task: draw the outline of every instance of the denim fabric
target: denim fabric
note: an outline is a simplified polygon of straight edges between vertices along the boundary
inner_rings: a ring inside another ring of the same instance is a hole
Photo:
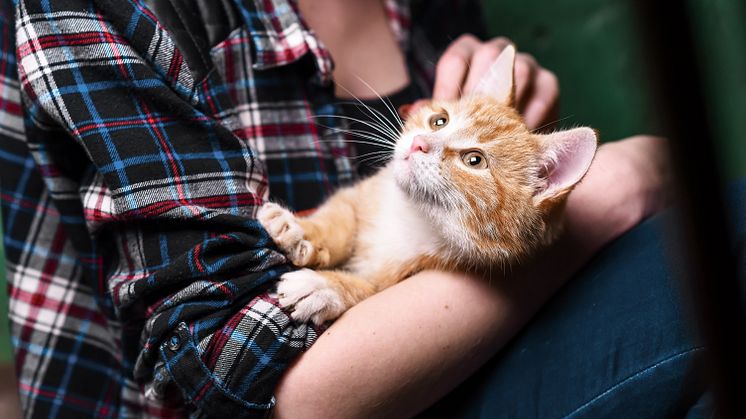
[[[601,251],[582,272],[560,291],[513,341],[474,376],[422,415],[426,418],[636,418],[686,417],[690,419],[706,417],[709,411],[705,389],[698,371],[703,349],[692,336],[691,317],[682,301],[680,278],[674,275],[677,266],[684,266],[681,256],[672,251],[673,243],[666,231],[672,226],[674,215],[669,211],[647,220]],[[746,263],[746,178],[731,186],[729,197],[737,248],[743,273]]]

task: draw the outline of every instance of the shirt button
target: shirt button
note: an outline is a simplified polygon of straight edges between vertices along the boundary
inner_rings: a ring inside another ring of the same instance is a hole
[[[177,351],[180,347],[181,346],[181,342],[180,338],[177,334],[173,334],[169,339],[168,341],[168,345],[169,349],[173,351]]]

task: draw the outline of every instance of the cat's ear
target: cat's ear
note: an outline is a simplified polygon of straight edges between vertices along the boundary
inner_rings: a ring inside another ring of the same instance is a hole
[[[539,205],[545,202],[551,202],[563,197],[581,180],[589,168],[595,154],[598,141],[596,132],[592,128],[582,127],[540,136],[544,147],[542,155],[543,160],[541,177],[544,181],[534,194],[534,204]]]
[[[510,44],[502,50],[500,54],[487,71],[472,92],[474,94],[490,96],[509,106],[514,104],[515,87],[514,84],[514,68],[516,51],[514,45]]]

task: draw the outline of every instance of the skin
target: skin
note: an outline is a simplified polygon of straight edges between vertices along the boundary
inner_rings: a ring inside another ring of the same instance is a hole
[[[332,55],[335,63],[334,78],[336,85],[336,96],[342,98],[376,98],[375,93],[385,96],[404,88],[409,82],[404,56],[399,48],[394,35],[389,28],[382,3],[376,0],[352,1],[330,0],[316,0],[310,1],[300,0],[299,5],[301,13],[308,26],[313,29]],[[376,91],[371,91],[370,86]]]
[[[571,276],[601,247],[665,205],[665,196],[659,192],[667,189],[669,173],[664,140],[646,135],[602,145],[587,175],[569,196],[566,214],[566,232],[556,244],[525,265],[514,268],[509,278],[497,271],[487,280],[473,276],[432,271],[423,272],[361,302],[338,319],[286,373],[277,388],[275,418],[382,418],[409,417],[422,410],[461,382],[498,351]],[[501,48],[502,41],[494,40],[477,44],[469,40],[448,49],[472,65],[459,66],[445,56],[438,63],[435,95],[443,98],[474,87],[470,80],[478,80],[486,68],[487,49]],[[515,73],[518,87],[518,101],[525,101],[524,113],[536,112],[535,127],[549,122],[558,94],[556,78],[549,82],[544,70],[533,62],[525,63],[534,69]],[[350,80],[352,68],[334,47],[345,31],[337,27],[337,32],[323,30],[326,20],[310,15],[321,11],[307,7],[310,1],[301,0],[300,5],[309,25],[315,29],[336,60],[335,78]],[[339,8],[349,7],[346,24],[354,27],[369,18],[378,1],[312,0],[321,3],[333,3]],[[377,79],[372,88],[384,93],[394,91],[401,82],[395,60],[384,66],[392,76]],[[391,36],[384,21],[379,21],[368,37]],[[380,57],[362,52],[355,59],[374,66]],[[380,39],[373,39],[367,44],[397,46]],[[362,88],[351,93],[366,95]],[[444,71],[445,64],[455,67]]]

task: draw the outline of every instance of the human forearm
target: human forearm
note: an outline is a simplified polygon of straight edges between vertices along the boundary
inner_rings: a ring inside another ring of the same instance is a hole
[[[563,238],[559,245],[542,255],[541,262],[526,268],[516,277],[507,278],[496,272],[490,281],[466,275],[430,271],[421,273],[362,302],[343,315],[288,372],[276,392],[278,403],[276,413],[278,418],[353,417],[409,417],[428,406],[460,383],[499,350],[533,315],[538,309],[592,253],[589,246],[579,244]]]
[[[277,390],[277,417],[408,417],[423,409],[457,385],[500,349],[534,314],[542,304],[600,248],[658,208],[662,203],[651,203],[645,196],[660,187],[662,181],[639,175],[647,170],[641,162],[627,157],[626,153],[649,146],[644,156],[660,149],[661,140],[649,137],[602,148],[587,177],[570,196],[567,206],[567,230],[558,242],[528,263],[513,269],[508,279],[500,268],[495,268],[489,286],[485,280],[469,276],[436,272],[423,272],[364,301],[342,316],[288,372]]]
[[[408,417],[429,405],[465,378],[479,366],[517,330],[522,322],[515,314],[517,306],[504,295],[490,288],[487,283],[476,278],[439,272],[424,272],[369,298],[347,312],[311,347],[287,373],[276,392],[278,403],[275,417],[309,418],[322,417]]]
[[[561,243],[544,254],[540,263],[527,268],[516,277],[506,278],[497,272],[490,281],[466,275],[430,271],[421,273],[379,293],[355,306],[342,316],[299,360],[286,374],[276,392],[277,403],[276,418],[298,418],[335,417],[342,418],[411,417],[448,392],[476,370],[511,339],[539,308],[591,255],[590,249],[583,251],[574,243],[563,239]]]

